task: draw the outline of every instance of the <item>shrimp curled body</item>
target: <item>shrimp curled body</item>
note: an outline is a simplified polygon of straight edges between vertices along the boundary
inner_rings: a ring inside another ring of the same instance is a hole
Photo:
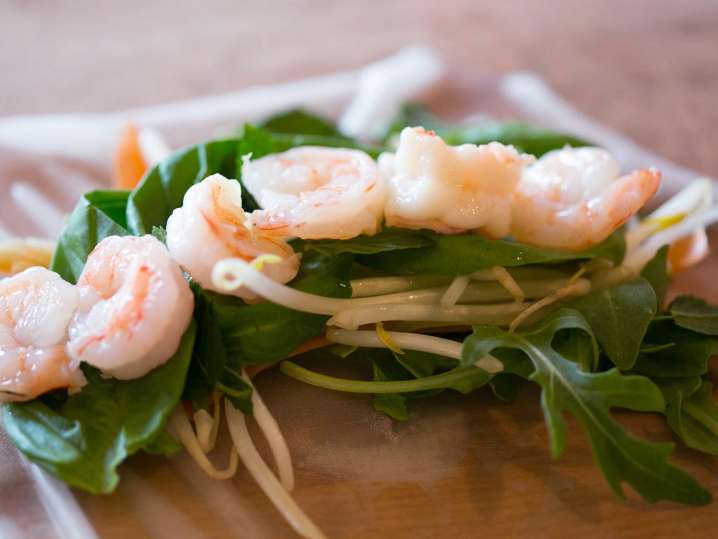
[[[77,285],[80,298],[79,307],[69,327],[68,353],[76,362],[83,361],[98,368],[105,374],[121,379],[137,378],[164,363],[177,351],[181,338],[191,319],[194,303],[193,296],[179,266],[170,256],[165,246],[151,235],[139,237],[107,237],[98,244],[89,256]]]
[[[249,261],[263,254],[277,255],[281,261],[277,263],[264,265],[263,273],[282,284],[292,280],[298,271],[299,257],[284,238],[269,237],[250,223],[241,205],[242,190],[239,182],[225,178],[219,174],[215,174],[192,186],[185,194],[182,206],[174,210],[167,223],[167,244],[172,257],[205,289],[216,290],[212,281],[212,270],[215,264],[222,259],[236,257]],[[254,300],[257,296],[245,287],[241,287],[233,294],[246,300]]]
[[[521,177],[524,165],[534,159],[530,156],[520,154],[512,147],[495,142],[478,146],[471,144],[452,147],[432,132],[418,127],[403,129],[397,152],[381,154],[379,161],[380,167],[387,177],[386,221],[388,225],[414,229],[427,228],[446,234],[454,234],[473,230],[497,239],[509,233],[511,196]]]
[[[602,149],[593,147],[567,148],[547,153],[536,162],[526,168],[513,197],[511,220],[511,233],[517,240],[536,246],[568,250],[581,250],[601,242],[630,218],[654,195],[660,184],[660,173],[651,169],[639,170],[621,177],[619,164],[609,153]]]
[[[358,150],[306,146],[254,160],[246,158],[242,170],[242,181],[262,209],[252,213],[252,219],[258,228],[268,233],[307,239],[349,239],[362,234],[372,235],[378,231],[382,218],[384,202],[384,181],[374,160],[367,154]]]
[[[0,401],[10,401],[29,400],[53,389],[66,388],[76,388],[84,384],[84,378],[77,362],[70,360],[65,351],[68,327],[79,300],[77,290],[55,273],[41,267],[32,267],[12,277],[0,280]]]

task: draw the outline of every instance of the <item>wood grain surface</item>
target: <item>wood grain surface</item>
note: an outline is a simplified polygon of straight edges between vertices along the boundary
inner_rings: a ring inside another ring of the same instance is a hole
[[[410,42],[426,42],[440,49],[461,81],[477,73],[497,73],[517,69],[536,69],[583,111],[675,161],[718,176],[715,128],[718,123],[718,3],[713,1],[609,1],[497,2],[416,0],[412,2],[221,1],[186,3],[167,0],[110,2],[27,0],[0,3],[0,114],[108,110],[236,89],[252,84],[276,82],[363,64]],[[368,399],[313,389],[270,372],[259,375],[258,386],[287,434],[297,468],[297,500],[331,538],[404,537],[672,537],[711,536],[718,516],[718,504],[692,509],[668,503],[646,505],[627,489],[628,502],[616,499],[593,464],[586,439],[571,419],[565,458],[552,462],[536,390],[527,385],[513,404],[498,403],[487,391],[464,396],[451,394],[415,404],[410,421],[398,425],[373,412]],[[184,456],[165,461],[141,456],[122,469],[124,481],[112,497],[77,496],[102,538],[181,537],[294,537],[244,470],[233,480],[218,484],[201,478]],[[716,256],[707,264],[680,276],[673,290],[690,290],[718,301]],[[718,461],[678,446],[675,459],[718,495]],[[620,414],[620,418],[632,431],[651,440],[671,439],[663,421],[654,415]],[[358,376],[361,365],[312,365],[330,372]],[[444,108],[461,111],[463,103],[444,104]],[[157,524],[172,520],[172,528]]]

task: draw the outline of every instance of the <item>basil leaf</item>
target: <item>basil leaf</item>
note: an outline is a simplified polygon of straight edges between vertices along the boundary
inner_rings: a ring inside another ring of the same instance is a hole
[[[375,254],[390,251],[434,246],[433,239],[420,231],[415,231],[407,229],[387,228],[372,236],[363,235],[347,240],[294,240],[293,245],[297,252],[312,250],[330,256],[346,253],[351,253],[365,255]]]
[[[563,413],[567,411],[571,412],[589,437],[595,459],[615,493],[623,497],[622,482],[628,482],[646,501],[671,500],[692,505],[706,504],[712,500],[711,494],[686,473],[666,462],[673,444],[645,442],[634,437],[612,418],[610,409],[617,407],[641,411],[664,411],[664,401],[660,390],[647,378],[639,376],[628,376],[615,369],[599,373],[588,373],[581,370],[580,366],[559,354],[552,346],[553,337],[560,329],[575,328],[591,333],[590,326],[577,310],[561,309],[535,329],[525,333],[509,333],[495,327],[478,325],[464,343],[462,363],[468,365],[501,347],[517,348],[529,357],[535,369],[530,379],[542,387],[542,406],[551,441],[552,454],[557,457],[564,451],[566,426]]]
[[[389,132],[389,136],[397,134],[406,126],[421,126],[427,129],[432,129],[449,144],[458,145],[467,143],[476,144],[485,144],[495,141],[514,146],[519,150],[536,156],[540,156],[552,150],[560,149],[566,146],[580,147],[591,145],[587,141],[570,135],[515,121],[503,122],[486,120],[467,124],[452,124],[440,121],[420,105],[412,104],[405,106],[393,123]]]
[[[663,303],[670,280],[668,273],[668,246],[663,246],[656,254],[652,260],[642,270],[641,275],[650,283],[654,290],[657,300],[659,310]]]
[[[653,288],[646,279],[640,277],[635,280],[592,292],[586,296],[570,302],[567,306],[578,310],[589,323],[605,354],[619,369],[628,370],[634,365],[638,356],[640,347],[649,325],[656,313],[656,296]]]
[[[78,393],[71,396],[57,408],[52,408],[41,400],[9,404],[3,407],[3,420],[6,431],[17,447],[31,460],[73,486],[95,493],[110,493],[120,480],[116,469],[126,457],[142,449],[153,451],[161,447],[164,452],[167,448],[167,439],[158,439],[169,415],[179,403],[195,338],[194,323],[186,332],[174,357],[142,378],[126,381],[103,378],[95,368],[85,368],[88,384]]]
[[[635,372],[653,377],[664,378],[700,376],[707,372],[709,359],[718,352],[718,342],[714,339],[677,326],[670,320],[660,320],[651,322],[644,341],[644,347],[649,344],[653,347],[669,343],[674,345],[664,349],[655,349],[649,353],[640,353],[633,368]]]
[[[357,261],[365,265],[396,275],[430,274],[457,275],[466,274],[495,266],[515,267],[531,264],[544,264],[596,258],[606,258],[617,264],[622,260],[625,250],[625,243],[621,233],[616,232],[604,242],[590,249],[579,252],[572,252],[543,249],[511,241],[489,239],[476,234],[452,235],[443,235],[428,231],[421,232],[433,241],[433,245],[425,247],[381,252],[370,255],[358,256]]]
[[[179,150],[150,170],[130,196],[127,207],[127,222],[132,233],[138,235],[149,234],[154,226],[163,227],[174,209],[181,206],[184,195],[191,186],[212,174],[219,173],[229,178],[236,178],[236,159],[239,141],[235,139],[225,139],[206,142]]]
[[[107,191],[92,191],[82,197],[71,214],[60,236],[50,267],[68,282],[76,283],[84,267],[86,260],[90,253],[99,242],[106,237],[114,235],[127,235],[125,214],[129,193],[125,191]]]
[[[675,299],[671,304],[668,310],[674,319],[676,324],[684,328],[707,335],[718,336],[718,306],[711,305],[699,298],[687,295],[683,295]]]

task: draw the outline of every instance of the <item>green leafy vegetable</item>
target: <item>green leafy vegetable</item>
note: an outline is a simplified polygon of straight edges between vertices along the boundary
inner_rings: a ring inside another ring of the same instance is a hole
[[[245,365],[272,363],[287,356],[304,343],[323,334],[327,317],[292,310],[270,302],[248,305],[238,298],[204,291],[205,297],[211,304],[213,317],[222,335],[222,339],[228,355],[228,364],[237,367]],[[318,253],[306,253],[302,258],[302,263],[297,276],[290,285],[302,291],[330,297],[349,297],[351,293],[348,278],[351,262],[351,256],[326,257]]]
[[[402,354],[394,353],[388,350],[375,350],[368,352],[372,356],[374,377],[374,381],[395,381],[417,379],[433,376],[438,373],[447,372],[455,368],[457,364],[456,360],[429,353],[410,350],[404,350]],[[407,400],[412,399],[433,397],[445,389],[453,389],[462,393],[468,393],[484,385],[490,380],[491,376],[479,376],[472,372],[470,376],[450,381],[446,386],[426,391],[400,394],[379,394],[374,397],[374,408],[397,420],[408,420]]]
[[[571,302],[569,306],[579,311],[589,323],[592,330],[605,353],[617,367],[623,370],[629,370],[636,361],[642,341],[650,323],[656,312],[656,296],[654,290],[647,280],[641,277],[629,282],[594,291],[587,295]]]
[[[692,505],[706,504],[712,500],[711,494],[697,483],[692,477],[666,462],[673,445],[649,443],[633,437],[611,417],[610,408],[620,407],[640,411],[664,411],[664,401],[660,391],[649,379],[639,376],[625,376],[615,369],[600,373],[588,373],[581,370],[580,366],[560,355],[552,346],[553,337],[560,329],[575,328],[591,333],[588,323],[576,310],[562,309],[547,319],[535,330],[521,334],[505,332],[495,327],[478,326],[464,344],[462,361],[466,366],[502,347],[516,348],[526,354],[532,362],[535,370],[530,378],[542,387],[542,406],[550,436],[552,453],[556,458],[564,451],[566,426],[563,413],[568,410],[574,415],[589,437],[596,461],[612,488],[619,496],[623,496],[622,483],[627,482],[648,501],[671,500]]]
[[[670,304],[669,311],[674,319],[676,324],[684,328],[707,335],[718,336],[718,306],[711,305],[701,299],[692,296],[684,295],[677,298]]]
[[[553,263],[596,258],[606,258],[618,264],[622,259],[625,251],[625,241],[620,233],[615,233],[604,242],[588,250],[577,252],[558,251],[539,248],[511,241],[489,239],[476,234],[452,235],[443,235],[428,231],[420,232],[433,241],[433,245],[421,248],[405,249],[381,252],[370,255],[359,256],[357,260],[361,263],[389,273],[406,275],[419,274],[434,274],[455,275],[468,274],[478,270],[492,267],[496,265],[510,267],[532,264]]]
[[[149,171],[135,190],[131,193],[127,207],[127,222],[132,233],[138,235],[149,234],[154,226],[164,227],[173,210],[181,205],[185,193],[194,184],[215,173],[219,173],[229,178],[236,178],[236,159],[239,141],[235,139],[222,139],[196,145],[177,151]]]
[[[660,309],[663,303],[670,280],[667,269],[668,259],[668,252],[669,246],[665,245],[659,250],[654,257],[644,268],[640,274],[651,284],[655,292],[659,309]]]
[[[591,145],[586,141],[570,135],[515,121],[502,122],[485,120],[466,124],[451,124],[441,121],[420,105],[410,104],[405,106],[390,128],[389,136],[397,134],[406,126],[420,126],[433,130],[445,140],[448,144],[457,145],[468,143],[475,144],[484,144],[495,141],[514,146],[521,151],[535,155],[540,156],[549,151],[563,148],[567,145],[576,147]]]
[[[270,117],[259,124],[260,127],[273,133],[289,135],[310,135],[326,137],[343,138],[350,140],[339,132],[334,123],[327,119],[313,113],[300,109],[293,109]]]
[[[125,214],[129,193],[125,191],[93,191],[83,196],[77,204],[61,234],[50,268],[70,283],[76,283],[84,267],[87,257],[97,244],[106,237],[114,235],[128,235]]]
[[[684,385],[682,390],[674,391],[672,400],[667,400],[666,413],[667,421],[672,429],[686,445],[697,450],[718,456],[718,406],[713,398],[712,383],[698,379],[698,387],[694,390],[692,385]],[[692,382],[696,379],[687,379]]]
[[[10,404],[3,407],[3,418],[5,429],[17,447],[30,459],[68,483],[93,493],[109,493],[115,488],[119,480],[116,467],[128,456],[142,449],[152,452],[168,450],[170,445],[162,430],[167,419],[180,399],[195,338],[194,323],[186,332],[176,354],[166,363],[141,378],[125,381],[103,378],[96,369],[86,368],[87,386],[54,409],[41,400]]]
[[[650,345],[654,346],[659,345],[670,344],[674,346],[656,350],[650,353],[641,353],[633,367],[634,371],[648,376],[662,378],[701,376],[707,372],[709,359],[718,352],[718,342],[714,339],[677,326],[670,320],[659,320],[651,323],[644,341],[644,346]]]
[[[391,251],[434,246],[434,240],[422,232],[405,229],[389,228],[383,230],[372,236],[363,235],[347,240],[294,240],[293,245],[296,251],[306,251],[313,250],[331,256],[346,253],[368,255]]]

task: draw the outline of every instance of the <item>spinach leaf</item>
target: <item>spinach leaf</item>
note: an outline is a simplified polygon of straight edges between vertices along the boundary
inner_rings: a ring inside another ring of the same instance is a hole
[[[568,306],[579,311],[588,322],[607,357],[620,369],[627,370],[633,366],[638,356],[640,347],[649,325],[656,312],[656,296],[653,288],[646,279],[640,277],[635,280],[592,292],[586,296],[570,302]]]
[[[333,122],[325,118],[302,109],[293,109],[270,117],[260,122],[258,126],[273,133],[291,135],[310,135],[326,137],[343,138],[350,140],[341,133],[339,131]]]
[[[73,486],[95,493],[109,493],[115,488],[119,480],[117,468],[126,457],[142,449],[153,451],[169,449],[162,430],[169,415],[179,402],[195,338],[195,327],[193,323],[184,335],[177,353],[166,363],[141,378],[125,381],[103,378],[95,368],[85,368],[88,384],[78,393],[71,396],[57,408],[52,408],[41,400],[10,404],[3,407],[3,420],[6,431],[15,444],[28,458]]]
[[[516,348],[529,357],[535,369],[530,379],[542,386],[542,406],[550,436],[552,453],[556,458],[564,451],[566,426],[563,414],[567,410],[574,415],[589,437],[595,459],[615,493],[623,497],[622,482],[627,482],[648,501],[671,500],[692,505],[706,504],[712,500],[711,494],[697,483],[691,476],[666,462],[673,445],[662,443],[649,443],[633,437],[611,417],[610,409],[618,407],[641,411],[664,411],[664,402],[661,392],[649,379],[639,376],[628,376],[615,369],[599,373],[585,373],[577,364],[560,355],[551,345],[555,333],[561,329],[576,328],[591,334],[590,326],[577,310],[563,309],[546,319],[538,328],[525,333],[509,333],[492,326],[477,326],[464,343],[462,363],[468,365],[501,347]]]
[[[328,317],[297,311],[269,302],[250,305],[238,298],[204,291],[205,298],[210,302],[214,319],[222,335],[222,339],[228,355],[228,365],[238,368],[243,365],[266,364],[274,362],[287,356],[302,344],[323,334]],[[298,276],[289,284],[294,288],[307,292],[330,297],[349,297],[351,293],[348,278],[352,260],[348,255],[329,257],[316,253],[307,253],[303,256]]]
[[[406,126],[420,126],[433,130],[445,140],[448,144],[457,145],[468,143],[475,144],[484,144],[494,141],[515,146],[518,150],[538,156],[542,155],[552,150],[560,149],[567,145],[575,147],[591,145],[587,141],[564,133],[553,131],[536,126],[514,121],[503,122],[486,120],[467,124],[452,124],[441,121],[420,105],[410,104],[405,106],[393,123],[389,131],[389,137],[397,134]]]
[[[675,299],[670,305],[669,310],[674,319],[676,324],[684,328],[706,335],[718,336],[718,306],[711,305],[699,298],[687,295],[683,295]]]
[[[640,353],[632,371],[652,377],[663,378],[701,376],[707,372],[709,359],[718,352],[718,342],[714,339],[677,326],[670,320],[658,320],[651,323],[647,332],[644,342],[644,346],[653,345],[673,344],[673,346],[661,349],[659,348],[649,353]]]
[[[625,243],[621,233],[616,232],[604,242],[590,249],[579,252],[559,251],[539,248],[511,241],[489,239],[476,234],[452,235],[444,235],[429,231],[420,232],[433,241],[433,245],[427,247],[387,251],[369,255],[358,256],[357,261],[363,264],[389,273],[402,275],[425,274],[461,275],[498,265],[512,267],[530,264],[553,263],[596,258],[606,258],[618,264],[622,259],[625,251]]]
[[[659,311],[663,303],[670,280],[667,269],[668,257],[668,252],[669,246],[665,245],[659,250],[654,257],[644,268],[640,275],[645,278],[651,285],[654,289],[657,301]]]
[[[128,235],[125,214],[129,193],[125,191],[116,191],[106,190],[89,192],[81,198],[69,218],[62,232],[57,245],[50,268],[68,282],[76,283],[84,267],[87,257],[97,244],[106,237],[114,235]]]
[[[390,251],[434,246],[433,239],[420,231],[415,231],[407,229],[387,228],[372,236],[363,235],[347,240],[294,240],[293,245],[297,252],[312,250],[330,256],[346,253],[350,253],[366,255],[375,254]]]
[[[179,150],[150,170],[130,196],[127,207],[127,222],[132,233],[138,235],[149,234],[154,226],[164,226],[173,210],[181,205],[185,192],[194,184],[215,173],[219,173],[229,178],[236,178],[236,159],[239,143],[237,139],[222,139],[196,145]]]

